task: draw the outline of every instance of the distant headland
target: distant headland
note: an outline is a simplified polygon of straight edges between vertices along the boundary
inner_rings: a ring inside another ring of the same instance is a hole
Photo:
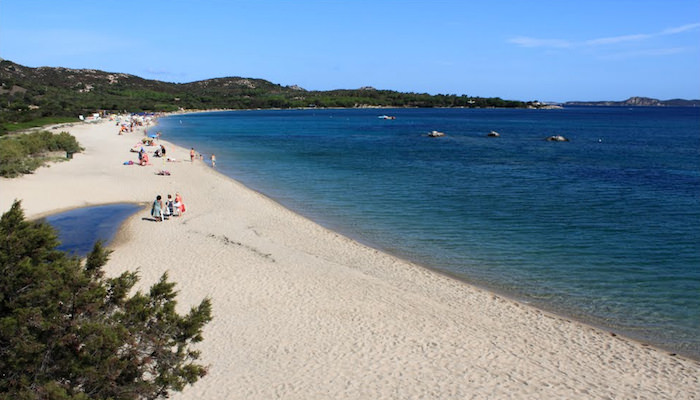
[[[622,106],[626,107],[635,106],[647,106],[696,107],[700,106],[700,100],[692,100],[678,99],[662,100],[645,97],[631,97],[623,101],[571,101],[563,103],[564,106]]]

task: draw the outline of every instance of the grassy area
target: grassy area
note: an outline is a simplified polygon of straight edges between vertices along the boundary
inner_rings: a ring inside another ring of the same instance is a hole
[[[24,122],[10,122],[2,124],[1,127],[0,132],[4,131],[11,132],[18,131],[41,126],[75,122],[75,123],[80,122],[77,118],[73,117],[46,117]]]

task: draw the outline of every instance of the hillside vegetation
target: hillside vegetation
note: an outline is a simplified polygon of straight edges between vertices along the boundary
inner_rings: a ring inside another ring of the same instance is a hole
[[[335,107],[526,107],[539,104],[493,98],[472,97],[465,95],[435,95],[379,90],[369,87],[352,90],[308,91],[296,86],[283,86],[260,79],[236,77],[219,78],[180,84],[144,79],[130,74],[105,72],[97,70],[44,67],[34,68],[23,66],[7,60],[0,60],[0,134],[16,128],[17,124],[38,120],[61,121],[63,117],[73,120],[79,115],[87,115],[98,110],[113,112],[142,112],[175,111],[181,109],[244,109],[267,108]]]

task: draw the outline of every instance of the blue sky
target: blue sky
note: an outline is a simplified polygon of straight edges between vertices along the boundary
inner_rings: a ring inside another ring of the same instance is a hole
[[[468,95],[523,100],[557,101],[578,100],[623,100],[631,96],[700,99],[700,0],[492,0],[373,1],[159,0],[140,1],[0,0],[0,57],[25,65],[99,69],[173,82],[187,82],[225,76],[239,76],[265,79],[283,85],[297,85],[310,90],[351,89],[365,86],[409,92]]]

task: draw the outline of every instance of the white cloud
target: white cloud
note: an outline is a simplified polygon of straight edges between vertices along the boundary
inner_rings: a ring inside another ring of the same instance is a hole
[[[590,46],[606,45],[619,43],[623,42],[636,41],[647,39],[653,36],[648,34],[633,34],[631,35],[625,35],[613,37],[601,38],[590,40],[583,42],[583,44]]]
[[[670,55],[682,53],[688,50],[685,48],[680,47],[671,48],[651,49],[618,53],[606,56],[600,57],[603,59],[615,60],[619,60],[631,58],[646,57],[653,57]]]
[[[557,39],[541,39],[521,36],[509,39],[508,42],[518,45],[522,47],[542,47],[565,48],[570,47],[571,43],[565,40]]]
[[[591,47],[611,45],[627,42],[637,41],[641,41],[655,37],[661,36],[678,34],[699,29],[700,23],[694,23],[676,27],[668,28],[659,32],[647,34],[633,34],[591,39],[579,42],[574,42],[564,39],[544,39],[528,37],[517,37],[509,39],[508,42],[523,47],[567,48],[582,47]]]
[[[675,34],[684,32],[697,29],[700,28],[700,23],[696,23],[692,24],[689,24],[678,27],[673,28],[669,28],[661,32],[660,31],[660,35],[664,35]]]

